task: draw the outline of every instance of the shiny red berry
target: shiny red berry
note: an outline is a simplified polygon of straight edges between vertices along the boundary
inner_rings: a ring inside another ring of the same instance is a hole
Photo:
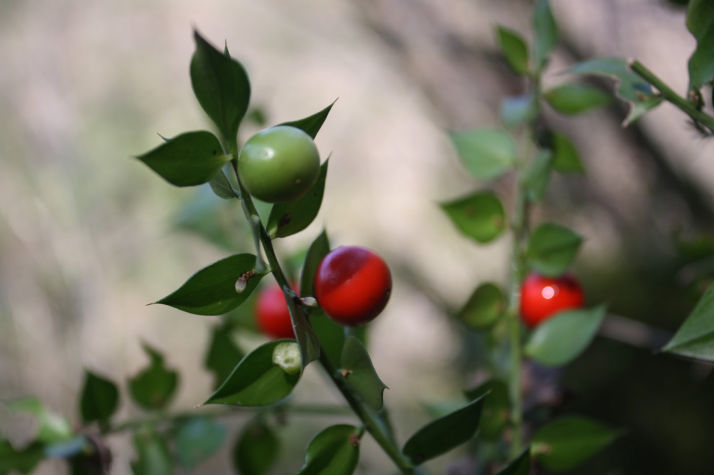
[[[256,322],[260,330],[267,335],[277,339],[282,338],[295,338],[288,308],[285,297],[282,290],[276,283],[262,289],[257,298],[254,309]]]
[[[584,303],[584,292],[575,278],[569,275],[565,275],[557,278],[551,278],[532,273],[524,281],[521,288],[520,307],[521,317],[525,324],[532,328],[559,312],[582,307]]]
[[[328,316],[338,323],[348,326],[356,326],[364,324],[375,318],[385,307],[389,299],[392,285],[390,271],[383,259],[369,249],[355,246],[344,246],[331,251],[319,264],[314,281],[315,296],[319,304]]]

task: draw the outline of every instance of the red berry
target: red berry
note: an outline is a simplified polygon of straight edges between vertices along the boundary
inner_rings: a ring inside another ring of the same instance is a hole
[[[348,326],[356,326],[364,324],[375,318],[385,307],[389,299],[392,285],[390,271],[383,259],[370,250],[355,246],[338,247],[324,257],[318,267],[314,282],[315,296],[318,302],[327,315],[340,324]]]
[[[532,328],[559,312],[570,309],[574,309],[582,307],[584,303],[584,293],[576,279],[569,275],[565,275],[557,278],[550,278],[533,273],[524,280],[521,288],[520,307],[521,317],[525,324]]]
[[[262,332],[276,339],[283,338],[295,338],[288,308],[285,297],[282,290],[279,285],[274,284],[270,286],[262,289],[255,303],[255,313],[257,325]]]

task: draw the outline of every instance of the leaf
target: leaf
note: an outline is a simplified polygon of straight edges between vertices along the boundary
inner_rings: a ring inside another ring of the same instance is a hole
[[[325,315],[324,311],[318,310],[313,310],[310,315],[310,322],[320,342],[321,347],[330,361],[336,366],[339,366],[343,348],[345,341],[345,331],[344,327],[340,325]],[[359,327],[360,330],[365,327]]]
[[[619,58],[598,58],[579,63],[571,67],[566,71],[575,74],[591,74],[602,75],[615,78],[617,96],[629,103],[630,109],[628,115],[622,124],[627,126],[649,110],[657,106],[662,102],[662,98],[654,93],[652,86],[638,75],[631,71],[626,60]]]
[[[505,467],[499,471],[498,471],[496,475],[529,475],[531,462],[530,461],[530,448],[528,447],[522,451],[520,455],[512,461]]]
[[[552,13],[548,0],[538,0],[535,5],[533,11],[533,21],[535,37],[534,42],[534,53],[533,53],[535,69],[539,71],[547,64],[549,55],[558,42],[558,28]]]
[[[341,357],[341,369],[345,383],[353,394],[357,395],[366,405],[378,412],[383,406],[383,393],[386,386],[378,376],[367,351],[359,339],[353,336],[349,336],[345,341]]]
[[[597,422],[579,416],[570,416],[554,420],[539,429],[533,437],[532,444],[534,454],[549,470],[558,471],[568,470],[577,466],[612,442],[617,436],[616,432]]]
[[[518,32],[502,26],[497,26],[496,33],[497,41],[509,64],[515,72],[521,75],[526,75],[529,71],[529,62],[528,47],[524,39]]]
[[[434,420],[417,431],[405,444],[402,452],[416,464],[420,464],[425,461],[445,453],[472,438],[478,428],[485,395],[476,399],[459,409],[438,419]]]
[[[206,131],[195,131],[182,134],[167,140],[157,147],[144,154],[135,157],[143,162],[168,182],[174,185],[182,187],[199,185],[207,182],[231,159],[230,155],[223,154],[221,145],[217,138],[211,133]]]
[[[229,199],[240,198],[240,188],[233,170],[231,161],[223,165],[220,170],[216,172],[208,182],[215,195],[223,199]]]
[[[165,368],[163,355],[145,343],[141,345],[150,359],[150,365],[135,376],[129,379],[128,384],[129,393],[136,404],[144,409],[149,410],[157,410],[165,408],[175,393],[179,379],[179,375],[177,371]]]
[[[662,351],[707,361],[714,361],[714,284],[710,286],[672,338],[665,346]]]
[[[451,139],[462,161],[469,172],[475,177],[486,180],[495,179],[511,169],[515,163],[516,157],[516,149],[512,138],[505,130],[497,129],[482,129],[463,132],[451,133]]]
[[[690,0],[687,13],[687,27],[697,41],[696,47],[688,62],[689,80],[689,89],[698,89],[704,84],[714,78],[714,56],[711,55],[714,50],[714,4],[709,0]]]
[[[230,143],[235,141],[239,125],[248,108],[251,89],[249,79],[242,65],[217,49],[207,42],[198,32],[194,30],[194,37],[196,48],[191,60],[190,69],[191,80],[194,93],[199,103],[211,120],[215,123],[224,139]]]
[[[280,441],[273,431],[265,424],[256,420],[246,425],[241,432],[236,444],[233,449],[233,462],[238,472],[243,475],[263,475],[267,473],[275,462],[280,448]]]
[[[467,302],[458,313],[460,320],[470,327],[479,330],[485,329],[490,327],[500,319],[504,314],[506,303],[505,295],[499,286],[493,283],[484,283],[474,290]]]
[[[221,315],[235,308],[248,298],[264,275],[254,272],[256,257],[251,254],[237,254],[223,259],[200,270],[192,276],[177,290],[156,302],[198,315]],[[236,289],[236,283],[240,278],[246,282],[245,288],[239,293]]]
[[[320,262],[330,252],[330,245],[326,230],[323,230],[315,239],[311,244],[306,254],[301,275],[300,292],[300,296],[314,296],[314,280],[316,272]]]
[[[571,264],[576,256],[582,241],[581,237],[569,229],[553,223],[543,223],[534,230],[529,239],[526,254],[530,264],[534,269],[545,276],[556,277],[563,274]]]
[[[243,357],[244,355],[240,348],[237,346],[232,337],[232,328],[228,325],[217,325],[213,327],[211,339],[204,361],[204,367],[214,374],[214,383],[213,387],[216,388],[228,377],[233,369]]]
[[[144,429],[134,434],[133,443],[137,455],[137,459],[131,462],[132,471],[134,475],[170,475],[174,473],[172,459],[166,442],[157,434],[152,430]]]
[[[549,150],[541,149],[536,154],[523,176],[523,183],[528,200],[535,202],[541,200],[546,190],[547,186],[553,166],[553,155]]]
[[[482,244],[487,243],[495,239],[505,230],[506,220],[504,207],[496,195],[488,191],[480,192],[449,202],[441,204],[442,209],[451,219],[453,223],[462,234]]]
[[[195,417],[182,422],[179,426],[175,438],[176,455],[179,462],[185,469],[192,469],[218,451],[221,447],[226,437],[226,430],[225,426],[209,418],[199,417]]]
[[[531,334],[525,346],[525,354],[540,363],[547,366],[561,366],[567,364],[581,354],[594,338],[605,315],[605,306],[600,306],[588,309],[572,310],[560,312],[539,325],[535,329]]]
[[[536,104],[534,100],[534,95],[527,93],[520,96],[508,97],[504,98],[500,104],[499,114],[503,122],[506,126],[514,128],[522,125],[534,119],[537,113]]]
[[[80,408],[82,423],[87,424],[94,421],[98,421],[103,424],[112,416],[118,407],[119,397],[118,387],[111,381],[85,369],[85,375],[83,387],[80,398]]]
[[[495,440],[499,439],[503,430],[508,425],[510,406],[508,388],[505,382],[495,379],[491,379],[470,390],[465,392],[466,397],[471,400],[487,395],[489,396],[484,400],[479,427],[479,437],[489,440]]]
[[[327,170],[329,158],[321,166],[318,178],[311,188],[302,196],[294,200],[276,203],[272,208],[268,219],[267,230],[272,238],[281,237],[286,237],[301,231],[311,224],[317,215],[320,209],[323,197],[326,180]]]
[[[552,165],[554,170],[563,173],[583,173],[585,169],[578,152],[575,146],[568,137],[556,131],[553,135],[553,160]]]
[[[8,440],[0,439],[0,473],[5,473],[11,470],[16,470],[24,474],[32,472],[39,463],[44,459],[43,444],[38,441],[33,442],[21,449],[15,449]]]
[[[289,395],[299,380],[300,373],[288,374],[281,368],[273,363],[273,351],[278,344],[293,340],[275,340],[260,346],[245,356],[236,366],[229,376],[222,384],[203,404],[224,404],[244,406],[262,406],[271,404],[280,400]]]
[[[302,130],[314,139],[319,131],[336,101],[336,100],[319,112],[305,118],[299,120],[281,123],[280,125],[292,126]]]
[[[544,92],[544,97],[549,104],[556,110],[567,115],[573,115],[582,113],[590,110],[594,108],[606,105],[611,102],[610,96],[604,93],[597,88],[586,84],[562,84]]]
[[[36,437],[37,441],[42,443],[49,444],[57,442],[65,441],[73,437],[73,431],[68,421],[59,415],[51,411],[36,397],[25,397],[27,398],[18,399],[7,403],[7,408],[14,412],[25,412],[33,416],[39,426]]]
[[[307,448],[304,463],[300,470],[298,475],[351,475],[356,468],[359,457],[359,428],[349,425],[341,424],[331,426],[316,435],[310,442]]]

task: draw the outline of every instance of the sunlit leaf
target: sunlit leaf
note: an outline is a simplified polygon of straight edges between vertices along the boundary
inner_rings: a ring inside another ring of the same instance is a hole
[[[189,278],[179,289],[156,302],[161,304],[168,305],[187,312],[200,315],[221,315],[235,308],[248,298],[264,274],[255,273],[254,269],[256,260],[255,256],[251,254],[237,254],[221,260],[202,269]],[[236,288],[236,282],[240,279],[244,280],[245,285],[239,292]]]
[[[663,351],[677,354],[688,357],[700,359],[707,361],[714,361],[714,285],[711,285],[670,341],[666,345],[663,349]]]
[[[341,424],[328,427],[313,438],[307,447],[304,464],[299,471],[299,475],[351,475],[356,468],[359,457],[359,428],[349,425]]]
[[[190,68],[191,81],[195,96],[206,113],[216,125],[224,138],[229,141],[235,140],[240,122],[247,111],[250,98],[250,84],[249,79],[242,65],[207,42],[198,32],[194,30],[194,38],[196,45],[195,51],[192,57]]]
[[[588,309],[570,310],[560,312],[539,325],[535,329],[531,334],[525,346],[525,354],[529,357],[544,365],[551,366],[559,366],[567,364],[581,354],[594,338],[606,312],[604,305]]]
[[[36,437],[39,442],[46,443],[53,443],[67,440],[73,438],[73,431],[68,421],[64,418],[48,409],[39,398],[33,397],[28,397],[20,399],[14,400],[7,403],[7,408],[14,412],[24,412],[33,416],[39,426]]]
[[[225,404],[247,406],[259,406],[268,405],[278,401],[289,395],[299,380],[300,372],[290,374],[273,362],[273,352],[280,343],[287,342],[294,340],[274,340],[260,346],[245,356],[236,366],[229,376],[207,400],[204,404]]]
[[[539,429],[533,437],[532,444],[534,454],[549,470],[558,471],[568,470],[577,466],[612,442],[617,436],[617,432],[597,422],[579,416],[570,416],[554,420]]]
[[[495,239],[505,230],[506,224],[505,210],[501,202],[495,194],[488,191],[480,192],[449,202],[441,204],[441,207],[461,233],[480,243],[487,243]]]
[[[505,130],[495,129],[482,129],[469,131],[452,133],[450,138],[466,168],[473,176],[486,180],[497,178],[512,168],[516,159],[516,151],[515,144],[511,136]]]
[[[206,131],[192,131],[167,140],[157,147],[146,153],[136,157],[171,184],[182,187],[199,185],[208,182],[232,157],[223,153],[221,145],[217,138],[211,133]]]
[[[478,428],[484,400],[488,396],[484,395],[455,411],[431,422],[420,429],[413,435],[409,439],[404,446],[403,453],[411,459],[414,463],[419,464],[438,456],[464,443],[473,437]]]

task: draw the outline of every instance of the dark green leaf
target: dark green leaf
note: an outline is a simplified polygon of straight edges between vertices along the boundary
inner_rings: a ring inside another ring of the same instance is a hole
[[[411,436],[404,446],[403,453],[415,463],[419,464],[442,454],[464,443],[472,438],[478,428],[482,409],[485,396],[481,396],[463,407],[424,426]]]
[[[16,470],[23,474],[32,472],[39,462],[44,459],[43,445],[37,441],[33,442],[22,449],[17,450],[6,440],[0,438],[0,473],[5,473],[11,470]]]
[[[553,108],[562,113],[570,115],[580,114],[594,108],[606,105],[611,102],[610,96],[604,93],[595,87],[584,84],[564,84],[555,87],[545,92],[544,96],[546,100]]]
[[[537,112],[533,94],[528,93],[520,96],[507,97],[501,101],[499,113],[504,124],[509,127],[517,127],[527,123],[535,118]]]
[[[243,353],[233,340],[231,327],[227,325],[218,325],[213,327],[211,340],[204,361],[204,366],[214,374],[214,383],[213,387],[216,388],[228,377],[233,369],[243,357]]]
[[[175,442],[177,457],[180,464],[187,469],[192,469],[219,450],[226,437],[226,430],[225,426],[209,418],[195,417],[182,422],[178,428],[175,438]]]
[[[704,84],[714,78],[714,55],[711,54],[714,49],[714,3],[710,0],[690,0],[687,13],[687,27],[697,41],[696,49],[691,56],[688,63],[689,77],[689,89],[698,89]]]
[[[552,13],[548,0],[537,0],[533,12],[533,21],[535,37],[534,43],[534,68],[540,71],[547,63],[549,55],[558,42],[558,28]]]
[[[505,296],[500,287],[492,283],[484,283],[474,290],[466,304],[459,312],[458,316],[465,324],[472,328],[479,330],[487,328],[491,326],[503,316],[506,304]]]
[[[330,252],[330,245],[326,230],[323,230],[311,244],[306,254],[301,276],[300,289],[300,296],[314,296],[314,278],[320,262]]]
[[[504,230],[506,226],[506,220],[504,207],[496,195],[488,191],[480,192],[446,203],[441,204],[442,208],[462,234],[480,243],[487,243],[498,237]]]
[[[465,392],[467,399],[472,400],[487,395],[484,401],[479,428],[479,437],[489,440],[495,440],[499,439],[503,430],[508,423],[510,406],[508,388],[504,382],[496,379],[491,379],[472,389]]]
[[[237,254],[223,259],[200,270],[192,276],[176,291],[156,302],[198,315],[221,315],[235,308],[248,298],[257,285],[264,274],[257,274],[254,270],[256,259],[253,254]],[[236,289],[236,283],[240,278],[246,285],[239,293]]]
[[[617,83],[617,95],[630,104],[630,110],[623,124],[628,125],[649,110],[657,106],[662,102],[662,98],[654,94],[652,86],[638,75],[631,71],[626,60],[618,58],[597,58],[574,65],[568,71],[574,74],[590,74],[603,75],[615,78]]]
[[[496,475],[530,475],[530,448],[526,448],[517,458],[512,461],[505,467],[499,471]]]
[[[708,361],[714,361],[714,285],[711,285],[673,337],[662,350],[688,357],[700,359]]]
[[[196,48],[191,61],[190,70],[191,80],[194,93],[201,106],[218,128],[225,140],[231,142],[236,140],[237,131],[240,123],[247,110],[250,98],[250,84],[249,79],[242,65],[214,47],[201,37],[198,32],[194,30],[194,37]]]
[[[111,381],[103,377],[89,371],[85,369],[85,375],[83,387],[80,398],[80,409],[82,421],[86,424],[95,421],[102,423],[108,421],[118,407],[119,397],[118,387]]]
[[[310,315],[310,322],[320,342],[322,349],[330,360],[335,366],[339,366],[342,352],[345,340],[345,332],[344,327],[335,322],[324,314],[321,310],[313,310]],[[358,327],[361,330],[365,327]]]
[[[483,129],[471,131],[452,133],[451,139],[462,161],[469,172],[476,177],[487,180],[497,178],[512,168],[516,159],[516,149],[512,138],[506,131],[498,129]]]
[[[319,131],[336,101],[333,101],[330,105],[317,113],[299,120],[281,123],[280,125],[292,126],[301,129],[314,139]]]
[[[235,172],[232,167],[232,163],[230,162],[224,164],[220,170],[215,173],[208,183],[215,194],[219,197],[225,199],[232,199],[240,197],[240,188],[237,181]]]
[[[294,340],[275,340],[260,346],[244,357],[236,366],[230,375],[223,383],[208,399],[204,404],[226,404],[246,406],[259,406],[268,405],[278,401],[289,395],[299,380],[300,372],[289,374],[273,362],[273,354],[276,347],[282,343],[290,342]]]
[[[600,306],[589,309],[571,310],[560,312],[539,325],[535,329],[531,334],[525,346],[525,354],[543,365],[552,366],[559,366],[567,364],[581,354],[594,338],[605,314],[605,306]]]
[[[570,416],[551,421],[537,431],[532,440],[533,453],[549,470],[558,471],[568,470],[579,465],[588,458],[608,445],[617,437],[617,433],[601,424],[585,418],[576,416]]]
[[[128,384],[129,393],[136,404],[144,409],[151,410],[156,410],[165,408],[175,393],[179,379],[179,375],[177,371],[166,368],[163,356],[156,350],[145,343],[142,346],[150,359],[150,363],[148,367],[141,371],[135,376],[129,379]]]
[[[578,152],[571,140],[562,134],[557,132],[553,134],[553,169],[562,173],[580,173],[585,171],[584,167]]]
[[[543,196],[547,188],[553,164],[553,154],[548,150],[540,149],[537,153],[524,174],[523,179],[523,183],[528,200],[533,201],[539,201]]]
[[[359,428],[349,425],[341,424],[328,427],[313,438],[307,447],[304,464],[299,471],[299,475],[351,475],[356,468],[359,457]]]
[[[381,409],[383,405],[383,393],[387,386],[381,381],[374,368],[369,355],[367,351],[359,339],[353,336],[349,336],[345,341],[341,357],[341,370],[343,373],[345,382],[352,392],[356,395],[368,406],[377,411]]]
[[[13,412],[24,412],[28,413],[34,417],[39,427],[36,436],[37,441],[48,444],[67,440],[72,438],[73,434],[72,428],[67,420],[51,411],[36,397],[28,397],[8,402],[6,407]]]
[[[271,211],[268,219],[267,230],[271,237],[286,237],[301,231],[307,227],[315,218],[319,212],[323,196],[329,159],[324,162],[320,168],[320,173],[316,182],[306,193],[297,199],[285,202],[279,202],[274,205]]]
[[[185,133],[168,140],[145,154],[136,157],[171,184],[182,187],[199,185],[208,182],[230,159],[230,155],[224,155],[219,141],[214,135],[206,131],[196,131]]]
[[[241,475],[262,475],[266,474],[274,463],[278,454],[280,447],[280,441],[273,431],[265,424],[259,421],[255,421],[245,426],[242,431],[233,450],[233,460],[234,466]]]
[[[576,256],[582,241],[581,237],[569,229],[553,223],[543,223],[537,227],[530,237],[527,249],[527,257],[531,266],[541,274],[552,277],[561,276],[568,268]]]
[[[166,443],[159,435],[150,430],[142,430],[134,434],[133,443],[137,455],[137,459],[131,462],[132,471],[134,475],[170,475],[174,473],[172,461],[170,452]]]
[[[497,41],[507,60],[515,72],[522,75],[526,75],[529,70],[529,66],[528,47],[525,41],[519,33],[506,27],[498,26],[496,30]]]

